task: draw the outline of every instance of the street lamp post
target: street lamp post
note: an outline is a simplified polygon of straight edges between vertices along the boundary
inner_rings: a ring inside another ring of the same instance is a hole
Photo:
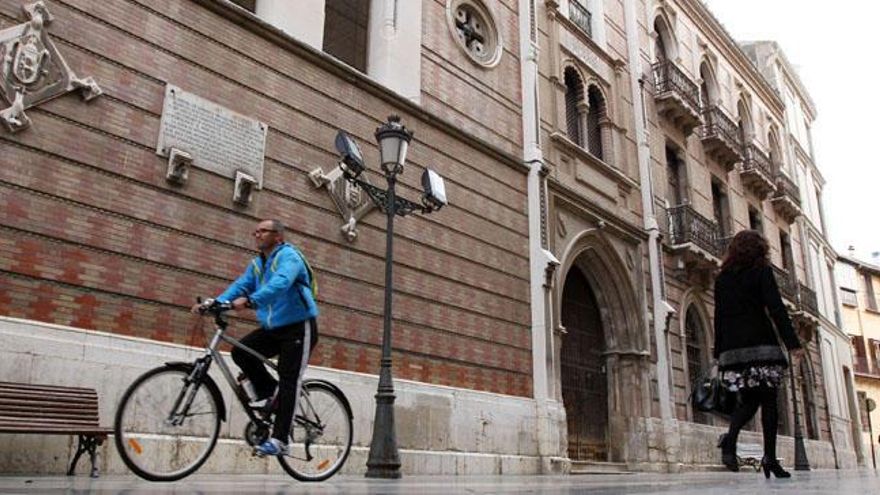
[[[398,116],[388,116],[388,121],[376,130],[375,136],[379,144],[381,167],[387,182],[387,189],[382,189],[359,178],[365,167],[361,152],[353,139],[343,131],[338,132],[335,145],[341,156],[340,165],[345,179],[364,190],[376,206],[386,214],[387,221],[386,234],[385,281],[382,350],[378,388],[375,396],[376,408],[366,476],[372,478],[400,478],[400,460],[397,444],[393,405],[396,397],[393,389],[391,348],[392,330],[392,308],[393,228],[395,215],[405,216],[416,211],[427,213],[437,210],[446,204],[445,188],[442,178],[433,171],[426,168],[422,177],[422,184],[425,191],[420,204],[396,195],[397,177],[403,170],[412,133],[401,124]]]
[[[795,470],[802,471],[810,471],[810,465],[806,453],[804,442],[801,422],[798,407],[797,394],[797,390],[794,377],[795,371],[794,361],[789,353],[789,362],[792,364],[789,375],[792,392],[792,399],[794,419],[794,440],[795,462]],[[803,359],[810,359],[806,355]]]

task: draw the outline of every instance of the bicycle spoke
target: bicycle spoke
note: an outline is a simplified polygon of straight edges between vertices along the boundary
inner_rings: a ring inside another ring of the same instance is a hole
[[[184,380],[189,374],[186,369],[163,367],[150,371],[137,380],[126,392],[118,409],[115,426],[117,447],[123,460],[136,474],[151,480],[171,480],[178,479],[192,472],[202,464],[213,449],[219,432],[219,410],[216,397],[205,383],[195,388]],[[176,406],[177,411],[171,411]]]
[[[279,459],[283,467],[294,477],[303,481],[319,481],[333,475],[344,463],[350,450],[352,435],[352,428],[347,401],[331,387],[318,383],[304,385],[305,390],[298,406],[298,413],[294,420],[291,431],[290,454]]]

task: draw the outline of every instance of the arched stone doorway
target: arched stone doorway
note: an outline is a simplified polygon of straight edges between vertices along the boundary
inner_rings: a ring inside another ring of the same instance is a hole
[[[619,462],[640,462],[646,459],[645,422],[651,415],[651,388],[649,340],[645,329],[643,300],[634,288],[635,251],[627,251],[626,245],[596,229],[589,229],[572,236],[566,244],[555,283],[554,320],[558,326],[554,348],[555,395],[563,404],[566,414],[568,433],[564,439],[572,444],[568,451],[573,459]]]
[[[563,289],[561,319],[566,332],[562,339],[561,362],[561,385],[563,401],[566,410],[568,439],[568,455],[571,460],[605,461],[608,457],[608,392],[605,359],[605,341],[600,312],[594,293],[580,268],[574,266],[567,275]]]

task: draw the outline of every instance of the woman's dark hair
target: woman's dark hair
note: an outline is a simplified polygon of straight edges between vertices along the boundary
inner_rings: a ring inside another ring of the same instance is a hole
[[[736,234],[731,241],[721,268],[722,271],[733,269],[737,269],[764,266],[769,265],[769,244],[762,234],[754,230],[743,230]]]

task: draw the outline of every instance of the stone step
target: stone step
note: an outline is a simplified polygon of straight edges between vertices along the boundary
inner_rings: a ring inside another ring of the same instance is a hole
[[[606,462],[594,461],[572,461],[571,468],[571,475],[590,474],[634,474],[634,472],[627,470],[625,463]]]

